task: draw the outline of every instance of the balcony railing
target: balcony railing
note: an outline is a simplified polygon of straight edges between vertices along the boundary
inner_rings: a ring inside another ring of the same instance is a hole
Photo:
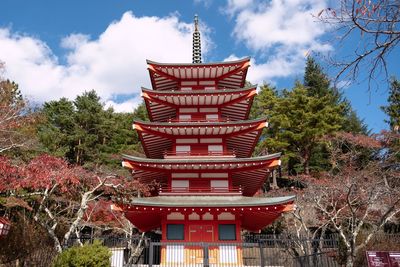
[[[198,158],[205,157],[211,157],[209,156],[216,157],[228,157],[232,158],[236,157],[235,151],[232,151],[226,150],[224,151],[165,151],[164,154],[164,158],[171,158],[192,157],[200,157]]]
[[[159,195],[242,195],[242,188],[240,187],[233,187],[229,188],[225,187],[197,187],[193,188],[189,187],[163,187],[159,188]]]
[[[172,122],[170,123],[179,122],[227,122],[232,121],[231,119],[223,117],[224,118],[213,118],[197,117],[194,117],[190,118],[177,118],[167,119],[166,122]]]

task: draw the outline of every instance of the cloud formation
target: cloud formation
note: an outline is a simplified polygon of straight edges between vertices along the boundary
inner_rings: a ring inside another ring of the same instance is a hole
[[[317,22],[315,17],[313,16],[326,7],[327,0],[272,0],[261,3],[253,0],[228,0],[227,5],[224,11],[229,17],[235,21],[233,36],[239,41],[244,43],[252,52],[260,55],[264,62],[259,61],[253,63],[252,69],[249,73],[249,81],[253,78],[255,82],[259,83],[272,78],[288,76],[302,72],[306,56],[311,52],[324,53],[333,49],[329,44],[324,44],[320,39],[326,31],[326,25]]]
[[[145,60],[150,59],[162,62],[191,62],[192,48],[192,23],[181,22],[178,14],[172,14],[166,17],[137,17],[131,12],[127,12],[118,20],[113,22],[97,37],[77,33],[66,36],[60,41],[60,46],[63,50],[62,61],[57,57],[45,42],[36,37],[14,32],[8,28],[0,28],[0,60],[6,63],[6,77],[18,82],[23,93],[39,103],[64,97],[72,99],[86,90],[95,89],[107,106],[112,106],[118,111],[132,111],[137,104],[141,102],[140,93],[140,86],[150,87],[150,83]],[[324,26],[316,23],[312,15],[325,7],[325,0],[273,0],[261,3],[253,0],[228,0],[223,10],[234,23],[232,38],[245,44],[249,52],[253,56],[251,69],[248,73],[248,79],[254,83],[272,82],[274,78],[297,74],[303,71],[305,57],[310,51],[321,52],[331,50],[330,46],[321,42],[320,38],[325,32]],[[209,36],[211,30],[201,21],[203,57],[214,46]],[[234,53],[229,59],[237,59]]]
[[[140,86],[150,86],[145,59],[150,59],[162,62],[191,62],[192,24],[181,22],[176,14],[164,18],[154,17],[136,17],[130,12],[125,12],[121,19],[110,24],[107,28],[98,38],[94,39],[87,35],[79,34],[71,34],[61,40],[60,46],[65,49],[66,63],[62,64],[47,45],[39,39],[34,37],[16,33],[7,28],[0,29],[0,60],[6,63],[6,77],[18,82],[24,95],[31,96],[35,101],[42,102],[66,97],[72,99],[86,90],[95,89],[107,105],[113,105],[117,111],[131,111],[140,100]],[[207,53],[207,35],[202,38],[205,44],[203,50]],[[122,98],[126,100],[117,103],[116,99]]]

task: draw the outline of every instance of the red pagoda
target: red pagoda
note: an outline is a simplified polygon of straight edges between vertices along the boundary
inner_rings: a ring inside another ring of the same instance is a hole
[[[147,61],[153,90],[143,88],[142,93],[151,122],[134,121],[133,128],[137,131],[147,158],[123,155],[123,166],[131,169],[133,178],[147,184],[156,182],[161,186],[149,197],[137,198],[124,208],[125,216],[142,232],[161,228],[163,242],[240,242],[242,230],[259,231],[277,219],[282,213],[293,209],[294,197],[265,197],[255,196],[259,191],[272,170],[280,165],[280,153],[256,157],[251,157],[261,132],[268,124],[265,119],[248,120],[249,113],[256,90],[255,86],[245,87],[245,81],[250,62],[249,58],[234,61],[215,63],[201,63],[200,34],[197,28],[197,17],[195,17],[195,30],[193,36],[193,64],[167,64]],[[169,260],[164,255],[163,263]],[[169,251],[162,251],[166,256]]]

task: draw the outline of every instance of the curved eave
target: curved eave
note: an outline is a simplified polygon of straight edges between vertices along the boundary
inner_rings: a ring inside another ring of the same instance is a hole
[[[148,88],[142,87],[141,89],[143,93],[147,93],[151,95],[160,96],[185,96],[206,95],[212,95],[233,94],[238,94],[247,92],[252,91],[257,89],[257,85],[252,86],[248,87],[233,89],[225,89],[207,90],[203,90],[183,91],[179,90],[169,91],[156,91]]]
[[[223,138],[226,142],[228,150],[235,151],[236,157],[249,157],[252,153],[262,131],[268,125],[265,119],[244,121],[214,122],[149,122],[135,121],[133,126],[137,131],[146,155],[148,158],[163,158],[164,152],[172,150],[173,140],[179,138],[188,138],[192,139],[207,138]]]
[[[132,201],[126,210],[134,209],[137,207],[155,207],[178,208],[243,208],[251,208],[276,206],[293,202],[296,196],[272,197],[257,197],[235,196],[157,196],[153,197],[137,198]]]
[[[143,183],[149,184],[155,181],[163,185],[166,185],[169,173],[173,172],[188,173],[209,173],[222,172],[231,173],[232,177],[232,186],[242,188],[243,195],[248,196],[254,195],[261,187],[268,176],[270,171],[280,165],[280,153],[265,156],[250,158],[240,158],[220,159],[216,158],[198,159],[153,159],[141,158],[124,155],[122,165],[133,170],[132,173],[133,178],[138,180]]]
[[[178,128],[187,127],[227,127],[231,126],[234,127],[238,127],[250,125],[260,124],[264,123],[265,124],[267,123],[267,119],[263,118],[261,119],[248,120],[240,121],[236,121],[218,122],[214,121],[204,122],[150,122],[138,120],[135,120],[133,124],[147,127],[151,128],[174,127]],[[262,125],[265,127],[268,125]]]
[[[137,157],[125,154],[122,155],[123,160],[131,161],[137,163],[160,164],[195,164],[202,163],[206,164],[211,162],[214,163],[237,163],[247,163],[264,162],[272,160],[279,159],[282,153],[276,153],[263,156],[247,158],[232,158],[228,159],[214,158],[210,157],[206,159],[192,159],[188,158],[180,159],[153,159]],[[129,167],[128,165],[124,167]]]
[[[142,95],[147,107],[151,121],[166,121],[177,117],[177,110],[182,107],[213,108],[219,108],[221,112],[222,117],[235,121],[247,119],[253,99],[256,94],[256,87],[247,87],[247,88],[235,90],[216,90],[208,91],[204,90],[190,91],[158,91],[142,88]]]
[[[228,88],[232,89],[244,86],[248,68],[250,64],[250,58],[246,58],[236,61],[212,63],[186,64],[159,63],[147,60],[148,68],[152,84],[152,88],[159,91],[166,90],[175,90],[179,88],[181,81],[216,81],[217,88]]]
[[[127,219],[131,221],[134,225],[142,231],[148,231],[161,226],[161,219],[170,212],[179,212],[188,214],[192,212],[202,213],[207,212],[214,213],[227,212],[233,213],[240,221],[242,228],[251,231],[257,232],[270,224],[284,213],[294,210],[294,204],[295,196],[287,196],[289,197],[267,198],[252,198],[240,197],[236,198],[226,197],[200,197],[196,198],[190,197],[167,197],[153,197],[135,200],[129,205],[123,207]]]
[[[205,67],[209,67],[221,65],[230,65],[243,63],[248,62],[250,62],[251,57],[244,57],[244,58],[232,61],[213,62],[207,63],[162,63],[154,61],[147,59],[146,62],[147,64],[156,66],[175,67],[190,67],[194,66]]]

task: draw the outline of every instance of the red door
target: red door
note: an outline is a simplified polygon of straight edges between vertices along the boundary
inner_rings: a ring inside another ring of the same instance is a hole
[[[191,180],[190,183],[190,190],[193,192],[209,192],[210,190],[210,181],[208,180]]]
[[[214,241],[214,235],[213,226],[211,225],[189,225],[189,241],[192,242],[210,242]]]

